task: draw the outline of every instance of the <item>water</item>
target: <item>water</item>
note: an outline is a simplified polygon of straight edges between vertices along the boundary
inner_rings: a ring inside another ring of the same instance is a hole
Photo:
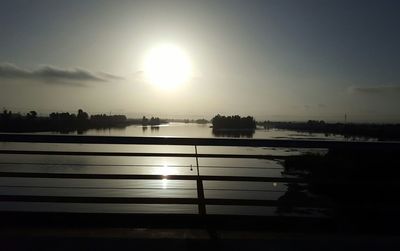
[[[163,180],[134,180],[66,179],[32,178],[16,178],[0,177],[0,195],[34,195],[38,196],[49,195],[53,196],[104,197],[197,198],[196,181],[191,180],[181,181],[168,179],[168,175],[197,175],[196,158],[154,157],[118,157],[96,156],[52,156],[30,155],[8,155],[2,154],[0,158],[0,171],[5,172],[29,172],[95,174],[152,174],[163,175]],[[156,205],[134,204],[51,203],[39,202],[4,202],[0,203],[0,210],[5,211],[95,212],[120,213],[173,213],[188,214],[197,213],[197,205]],[[250,159],[199,158],[199,171],[201,175],[273,177],[283,177],[283,167],[280,160]],[[287,192],[287,184],[271,182],[204,181],[204,193],[206,198],[249,199],[258,199],[277,200]],[[0,142],[0,149],[33,150],[134,152],[151,152],[164,153],[168,152],[189,153],[194,153],[194,146],[101,145],[24,143],[8,143]],[[130,126],[123,129],[89,130],[84,133],[88,135],[136,136],[210,137],[214,137],[211,128],[207,125],[176,123],[157,127],[144,129],[140,126]],[[199,146],[198,153],[263,154],[282,156],[302,154],[310,150],[298,149],[278,149],[264,148]],[[253,138],[323,139],[345,140],[342,136],[302,133],[285,130],[265,130],[261,129],[255,131]],[[207,206],[207,214],[243,214],[270,215],[276,214],[275,207],[223,206]],[[312,215],[318,215],[317,211]]]
[[[131,125],[124,128],[96,129],[91,129],[83,132],[82,135],[116,136],[139,136],[160,137],[158,136],[167,137],[180,137],[209,138],[216,137],[212,131],[211,124],[181,123],[171,123],[153,127],[143,127],[140,125]],[[349,140],[341,135],[337,135],[318,133],[298,132],[289,130],[273,129],[265,129],[257,128],[251,138],[264,139],[307,139],[330,140]],[[353,138],[353,140],[367,140],[363,138]],[[72,132],[69,134],[77,134],[77,132]],[[52,132],[40,133],[43,134],[48,134]]]

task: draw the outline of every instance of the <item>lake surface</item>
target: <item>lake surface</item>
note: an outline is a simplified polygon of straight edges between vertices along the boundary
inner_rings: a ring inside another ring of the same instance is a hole
[[[35,155],[11,155],[1,154],[0,159],[0,171],[5,172],[9,171],[16,172],[117,174],[158,174],[163,176],[163,180],[106,180],[30,178],[16,178],[0,177],[0,195],[16,195],[98,197],[112,197],[197,198],[196,181],[169,180],[167,175],[197,175],[197,169],[196,158],[156,157],[120,157],[98,156],[57,156]],[[197,213],[198,205],[156,205],[134,204],[54,203],[36,202],[4,202],[0,203],[0,210],[7,211],[93,212],[122,213]],[[267,177],[283,177],[283,167],[280,160],[213,158],[199,158],[199,171],[201,175],[244,176]],[[204,193],[206,198],[255,199],[277,200],[287,192],[287,184],[272,182],[204,181]],[[33,143],[8,143],[0,142],[0,149],[29,150],[90,151],[127,152],[190,153],[195,151],[194,146],[162,146],[128,145],[53,144]],[[133,125],[122,129],[92,130],[85,131],[85,135],[129,136],[163,136],[186,137],[214,137],[211,128],[207,125],[176,123],[171,123],[157,128],[137,126]],[[278,156],[297,155],[310,151],[302,149],[233,147],[199,146],[198,153],[261,154],[270,154]],[[266,138],[277,139],[281,138],[298,139],[347,140],[341,136],[330,136],[319,134],[300,133],[286,130],[271,130],[257,129],[252,138]],[[207,206],[207,214],[218,214],[273,215],[277,213],[277,208],[271,207],[225,206]],[[308,209],[308,213],[317,216],[321,213],[313,209]],[[313,151],[323,152],[323,149]]]
[[[124,128],[96,129],[92,129],[82,132],[83,135],[115,136],[132,136],[165,137],[183,137],[206,138],[217,137],[212,131],[211,124],[181,123],[171,123],[152,127],[151,126],[144,127],[140,125],[131,125]],[[342,135],[338,135],[318,133],[297,132],[297,131],[274,129],[269,129],[257,128],[251,138],[264,139],[307,139],[330,140],[372,140],[367,138],[352,138],[350,139],[346,138]],[[58,133],[52,132],[39,133],[42,134],[60,134]],[[72,132],[68,134],[79,134],[76,132]],[[244,138],[250,138],[245,136],[244,136]]]

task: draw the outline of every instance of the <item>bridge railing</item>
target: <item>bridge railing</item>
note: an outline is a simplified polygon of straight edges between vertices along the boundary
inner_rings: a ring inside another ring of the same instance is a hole
[[[0,156],[7,155],[74,156],[101,156],[124,157],[162,157],[195,158],[196,175],[186,175],[176,174],[167,176],[168,180],[192,181],[196,183],[197,197],[191,198],[163,197],[128,197],[116,196],[112,197],[102,196],[69,196],[37,195],[6,194],[0,195],[0,201],[7,202],[34,202],[57,203],[94,203],[117,204],[183,204],[197,205],[199,215],[207,215],[207,206],[253,206],[276,207],[284,206],[299,207],[324,208],[328,206],[322,202],[304,201],[298,200],[289,202],[282,200],[235,198],[207,198],[204,193],[204,181],[213,181],[254,182],[294,183],[304,183],[308,180],[294,177],[237,176],[231,175],[202,175],[199,159],[207,158],[228,159],[254,159],[281,160],[292,156],[279,156],[271,154],[241,154],[219,153],[198,153],[198,146],[243,147],[270,148],[295,148],[318,149],[391,149],[396,151],[400,150],[400,145],[395,142],[354,142],[310,140],[245,139],[209,138],[146,137],[85,136],[55,135],[15,134],[0,134],[0,142],[49,143],[72,144],[152,145],[187,146],[193,146],[193,152],[141,152],[87,151],[30,150],[10,149],[0,149]],[[98,173],[44,172],[46,171],[32,172],[7,170],[0,170],[0,177],[19,178],[85,179],[116,180],[165,180],[165,175],[154,174]]]

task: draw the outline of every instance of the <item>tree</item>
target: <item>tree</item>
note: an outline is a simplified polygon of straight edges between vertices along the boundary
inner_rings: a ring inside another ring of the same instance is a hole
[[[81,109],[79,109],[78,112],[77,119],[81,121],[84,120],[88,120],[89,116],[88,117],[88,113],[85,112]]]
[[[35,111],[29,111],[31,112],[27,113],[26,117],[29,119],[33,119],[37,118],[37,112]]]

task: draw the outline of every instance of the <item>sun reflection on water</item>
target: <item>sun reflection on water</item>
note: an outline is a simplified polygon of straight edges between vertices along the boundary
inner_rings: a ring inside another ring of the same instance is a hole
[[[161,168],[161,174],[164,178],[162,180],[162,187],[163,189],[167,189],[167,185],[168,181],[167,177],[171,174],[171,167],[166,164],[164,164]]]
[[[170,173],[170,167],[166,164],[164,164],[161,170],[161,174],[165,177],[167,177]]]
[[[163,189],[167,189],[167,186],[168,180],[169,179],[166,178],[162,179],[162,187]]]
[[[180,166],[170,162],[168,160],[164,160],[158,165],[153,166],[151,173],[155,175],[160,175],[162,179],[158,180],[161,181],[160,188],[163,189],[168,189],[168,187],[171,183],[169,181],[169,176],[172,175],[178,175],[182,173],[180,169],[178,168],[182,166]]]

